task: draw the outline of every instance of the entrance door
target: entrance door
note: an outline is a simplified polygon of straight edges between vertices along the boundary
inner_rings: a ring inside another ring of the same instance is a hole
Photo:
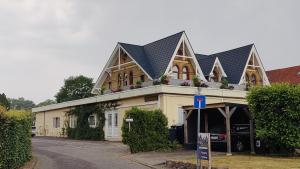
[[[106,130],[106,137],[109,138],[118,138],[119,136],[119,131],[118,124],[119,126],[118,116],[118,112],[115,110],[110,111],[106,112],[106,127],[107,125]]]

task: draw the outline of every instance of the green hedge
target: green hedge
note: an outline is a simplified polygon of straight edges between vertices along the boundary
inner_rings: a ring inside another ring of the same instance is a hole
[[[73,109],[68,112],[68,115],[73,115],[77,117],[77,123],[75,128],[70,128],[68,123],[67,126],[67,137],[72,139],[87,140],[104,140],[104,133],[103,126],[104,128],[105,119],[104,114],[105,108],[103,105],[99,104],[91,104],[89,105],[85,105],[79,106]],[[88,117],[93,114],[96,115],[97,121],[96,127],[94,128],[89,127]]]
[[[136,153],[136,152],[157,150],[166,149],[170,148],[170,144],[168,140],[168,129],[167,125],[168,123],[167,119],[163,113],[159,110],[150,111],[146,110],[142,110],[137,108],[133,108],[126,112],[123,123],[122,130],[122,139],[123,143],[129,145],[131,152]],[[129,130],[129,126],[125,119],[130,117],[134,120],[131,124],[130,132]]]
[[[300,86],[291,85],[287,84],[276,84],[271,86],[257,87],[252,88],[249,93],[247,97],[249,104],[250,111],[254,113],[254,117],[256,128],[256,136],[263,140],[265,144],[268,151],[272,153],[289,153],[294,151],[294,147],[300,147]]]
[[[32,119],[30,113],[19,111],[12,110],[8,112],[0,112],[0,169],[14,169],[18,168],[31,159],[32,154],[31,153],[31,129]]]

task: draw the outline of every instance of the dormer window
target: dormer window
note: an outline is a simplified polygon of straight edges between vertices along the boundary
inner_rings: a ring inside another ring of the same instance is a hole
[[[189,80],[189,72],[187,66],[184,66],[182,70],[182,79],[185,80]]]
[[[179,79],[179,69],[177,65],[174,65],[172,68],[172,75],[173,79]]]

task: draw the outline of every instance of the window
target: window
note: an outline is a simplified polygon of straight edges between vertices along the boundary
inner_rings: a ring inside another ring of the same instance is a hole
[[[134,72],[130,71],[129,76],[129,85],[133,85],[133,73]]]
[[[60,128],[60,118],[58,117],[54,117],[53,120],[53,128]]]
[[[173,79],[179,79],[179,72],[178,74],[179,70],[177,65],[174,65],[172,68],[172,75]]]
[[[117,127],[118,125],[118,114],[116,113],[114,117],[114,126]]]
[[[250,84],[248,83],[250,83],[250,79],[248,74],[246,74],[245,79],[246,79],[246,83]]]
[[[109,87],[108,87],[110,91],[112,88],[112,84],[113,83],[109,82]]]
[[[141,75],[140,78],[141,82],[144,82],[145,80],[145,75]]]
[[[70,116],[70,120],[69,124],[70,128],[75,128],[77,124],[77,117],[73,115]]]
[[[182,107],[178,107],[178,125],[183,125],[184,121],[184,111]]]
[[[96,125],[96,117],[94,115],[90,115],[88,119],[89,125],[91,127],[95,127]]]
[[[129,74],[125,73],[123,75],[123,86],[127,86],[128,84],[128,75]]]
[[[254,74],[252,74],[251,77],[251,81],[253,85],[256,85],[257,83],[256,75]]]
[[[112,114],[108,114],[108,127],[111,127],[112,125]]]
[[[182,70],[182,76],[183,80],[189,80],[189,74],[187,66],[184,66]]]
[[[122,78],[121,74],[118,74],[118,87],[121,88],[122,84]]]

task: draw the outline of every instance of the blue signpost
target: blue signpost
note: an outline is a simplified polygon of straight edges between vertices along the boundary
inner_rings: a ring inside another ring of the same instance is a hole
[[[201,121],[200,114],[200,110],[205,108],[206,106],[206,96],[202,95],[195,95],[194,98],[194,107],[198,109],[198,119],[197,132],[197,136],[200,135],[200,119]],[[202,153],[200,152],[199,145],[199,138],[197,142],[197,169],[200,169],[201,165],[201,163],[199,163],[200,158],[198,158],[199,157],[201,157],[201,154],[200,156],[198,155]]]

